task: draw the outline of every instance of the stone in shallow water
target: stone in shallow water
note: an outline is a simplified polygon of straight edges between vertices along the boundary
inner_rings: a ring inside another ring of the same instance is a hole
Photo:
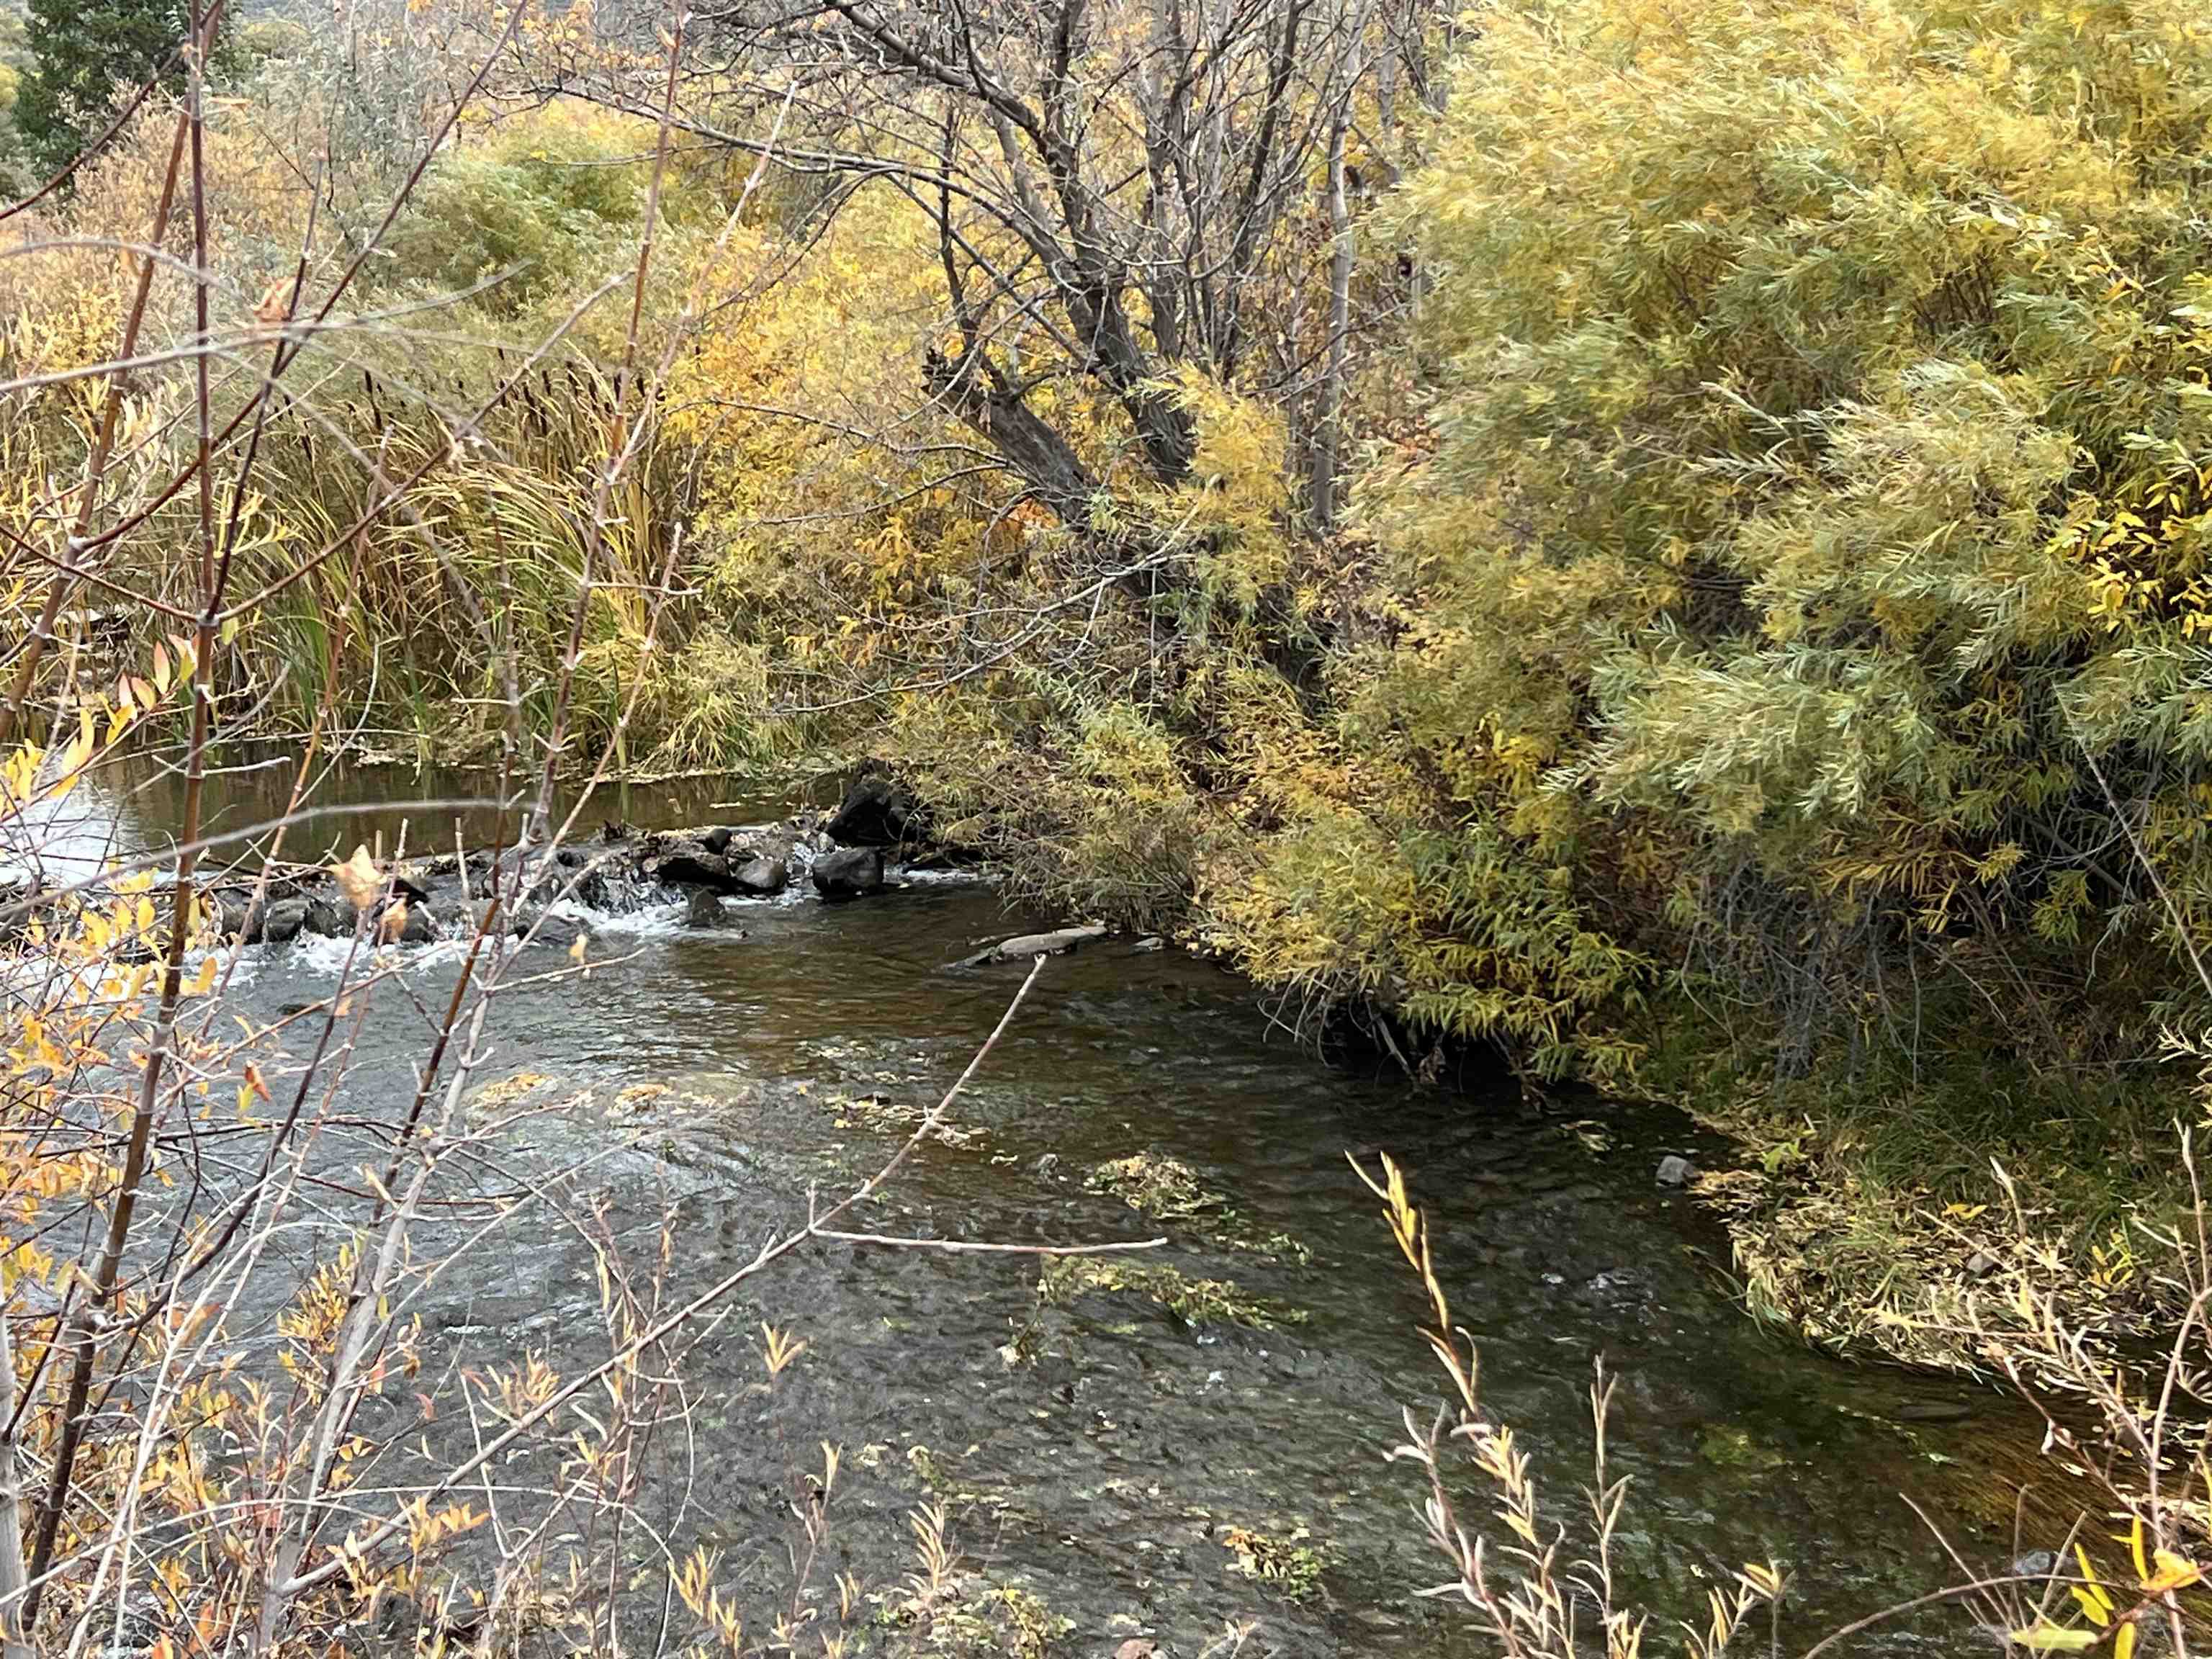
[[[678,842],[648,862],[647,872],[670,884],[709,887],[716,890],[727,890],[732,876],[726,859],[696,842]]]
[[[763,855],[753,857],[732,871],[732,881],[739,891],[758,896],[768,896],[781,891],[790,882],[788,866],[781,859]]]
[[[1696,1168],[1689,1160],[1678,1155],[1669,1155],[1662,1158],[1656,1172],[1656,1179],[1660,1185],[1677,1188],[1686,1186],[1697,1174]]]
[[[585,923],[568,917],[556,915],[541,914],[528,918],[522,931],[527,944],[565,948],[571,946],[580,938],[589,938],[589,928]]]
[[[702,889],[691,892],[686,905],[685,926],[696,928],[718,928],[727,925],[728,916],[720,896],[715,893]]]
[[[300,934],[307,921],[309,907],[307,900],[292,899],[279,902],[270,906],[262,921],[261,937],[266,943],[279,944],[289,942]]]
[[[812,880],[818,892],[826,899],[849,898],[878,891],[884,887],[884,859],[880,848],[847,848],[821,855],[812,868]]]

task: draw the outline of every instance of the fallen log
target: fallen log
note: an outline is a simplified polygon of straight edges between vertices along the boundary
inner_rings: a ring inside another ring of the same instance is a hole
[[[1090,923],[1037,933],[1015,936],[1001,941],[949,965],[953,969],[965,969],[998,963],[1015,962],[1042,956],[1062,954],[1105,938],[1109,931],[1103,923]]]

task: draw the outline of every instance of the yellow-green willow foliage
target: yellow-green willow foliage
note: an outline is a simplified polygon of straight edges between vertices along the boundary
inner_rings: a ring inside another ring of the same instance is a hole
[[[1661,3],[1563,0],[1486,12],[1401,216],[1427,265],[1419,327],[1442,381],[1431,453],[1401,461],[1368,491],[1374,523],[1395,558],[1401,635],[1359,692],[1359,717],[1435,781],[1437,817],[1472,822],[1603,915],[1606,935],[1699,971],[1716,965],[1803,1051],[1821,1034],[1900,1037],[1907,969],[1936,975],[1972,1018],[2058,1060],[2150,1050],[2174,937],[2122,833],[2132,823],[2199,932],[2208,919],[2212,599],[2205,563],[2212,463],[2212,15],[2193,0]]]

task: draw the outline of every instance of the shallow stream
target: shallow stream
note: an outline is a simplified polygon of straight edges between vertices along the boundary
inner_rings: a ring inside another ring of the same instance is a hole
[[[690,1507],[678,1530],[724,1547],[734,1573],[777,1583],[791,1449],[842,1442],[848,1478],[833,1516],[836,1565],[879,1591],[912,1568],[908,1511],[941,1500],[965,1559],[1072,1624],[1053,1651],[1104,1655],[1139,1633],[1190,1659],[1233,1621],[1259,1620],[1251,1652],[1291,1655],[1478,1653],[1460,1612],[1413,1594],[1441,1575],[1420,1534],[1415,1473],[1382,1460],[1408,1404],[1425,1419],[1442,1391],[1418,1330],[1423,1303],[1345,1155],[1394,1154],[1431,1217],[1456,1313],[1481,1344],[1486,1403],[1534,1449],[1555,1518],[1581,1521],[1591,1360],[1602,1353],[1620,1378],[1612,1433],[1617,1472],[1634,1477],[1620,1549],[1627,1581],[1662,1619],[1693,1618],[1739,1563],[1774,1557],[1795,1574],[1784,1648],[1951,1577],[1903,1494],[1939,1516],[1977,1566],[2009,1558],[2011,1501],[1989,1458],[2033,1448],[2027,1413],[1991,1391],[1831,1362],[1753,1324],[1727,1293],[1725,1243],[1686,1197],[1653,1181],[1663,1152],[1711,1156],[1681,1124],[1599,1103],[1532,1109],[1510,1084],[1449,1094],[1323,1066],[1267,1018],[1252,988],[1210,963],[1113,941],[1048,964],[1028,1004],[953,1114],[959,1143],[926,1145],[866,1224],[901,1234],[1052,1244],[1169,1235],[1161,1259],[1190,1279],[1231,1281],[1277,1328],[1186,1317],[1133,1290],[1095,1289],[1042,1308],[1036,1259],[819,1246],[763,1279],[695,1377]],[[731,908],[739,930],[687,931],[676,902],[599,921],[593,972],[502,997],[483,1079],[540,1073],[586,1099],[529,1127],[549,1166],[591,1158],[617,1234],[645,1249],[672,1206],[678,1289],[707,1284],[801,1213],[805,1188],[871,1170],[964,1066],[1007,1005],[1021,969],[945,970],[980,942],[1064,918],[1009,915],[988,884],[941,878],[837,907],[803,892]],[[599,1327],[593,1254],[577,1231],[517,1218],[420,1297],[432,1342],[538,1346],[558,1370]],[[351,1112],[389,1118],[410,1096],[422,1024],[398,1002],[369,1024],[349,1085]],[[306,939],[246,953],[242,1011],[264,1020],[330,989],[341,942]],[[1220,1204],[1157,1221],[1088,1183],[1099,1165],[1138,1156],[1185,1164]],[[693,786],[610,796],[589,822],[729,823],[775,810]],[[173,785],[155,779],[110,797],[123,844],[157,848],[176,811]],[[1851,1644],[1851,1653],[1960,1653],[1978,1643],[1955,1613]],[[218,781],[212,828],[257,820],[279,805],[282,774],[245,770]],[[380,771],[339,780],[325,799],[471,795],[482,783]],[[761,1389],[760,1319],[811,1345],[773,1399]],[[434,945],[409,959],[404,978],[425,1006],[442,1006],[456,951]],[[366,832],[354,821],[319,821],[286,849],[307,859]],[[450,812],[410,840],[452,846]],[[303,1265],[336,1243],[296,1238]]]

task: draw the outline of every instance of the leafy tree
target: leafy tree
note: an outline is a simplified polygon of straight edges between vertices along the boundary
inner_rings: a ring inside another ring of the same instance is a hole
[[[28,43],[34,61],[21,88],[15,119],[35,161],[50,170],[65,163],[104,130],[112,115],[117,91],[141,84],[174,50],[191,30],[191,8],[182,0],[28,0]],[[173,76],[180,82],[184,70],[179,64]]]

